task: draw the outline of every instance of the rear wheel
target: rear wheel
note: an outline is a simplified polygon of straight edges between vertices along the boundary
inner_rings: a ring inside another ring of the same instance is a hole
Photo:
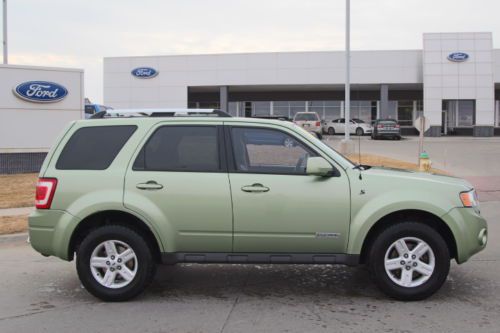
[[[424,299],[435,293],[444,283],[448,274],[450,265],[450,254],[446,243],[438,232],[425,224],[414,222],[403,222],[389,227],[382,231],[376,238],[371,247],[369,258],[369,265],[373,276],[380,289],[388,295],[394,298],[407,301]]]
[[[87,235],[78,248],[76,262],[78,275],[84,287],[93,295],[105,301],[123,301],[133,298],[143,291],[152,280],[155,272],[156,266],[150,248],[141,235],[126,227],[115,225],[109,225],[95,229]]]
[[[330,127],[329,127],[327,132],[328,132],[329,135],[335,135],[335,131],[334,128]]]

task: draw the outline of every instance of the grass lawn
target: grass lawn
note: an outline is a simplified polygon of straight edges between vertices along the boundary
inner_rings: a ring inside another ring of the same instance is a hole
[[[34,206],[35,191],[35,187],[38,175],[39,174],[28,174],[0,175],[0,209],[7,208],[12,208]]]
[[[9,234],[23,232],[27,231],[28,228],[27,215],[20,215],[18,216],[0,216],[0,235],[5,234]]]

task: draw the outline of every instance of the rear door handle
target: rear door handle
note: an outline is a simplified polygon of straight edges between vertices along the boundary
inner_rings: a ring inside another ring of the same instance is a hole
[[[271,189],[259,183],[253,183],[255,184],[243,186],[241,189],[242,191],[247,192],[251,192],[258,193],[267,192]]]
[[[163,188],[163,185],[157,183],[156,181],[151,180],[144,183],[140,183],[136,185],[136,188],[143,190],[158,190]]]

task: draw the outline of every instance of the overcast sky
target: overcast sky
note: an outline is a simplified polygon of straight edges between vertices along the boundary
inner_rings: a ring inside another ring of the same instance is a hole
[[[345,0],[121,0],[8,0],[9,26],[9,59],[11,64],[20,64],[84,68],[85,72],[85,92],[87,97],[96,102],[102,102],[102,58],[108,56],[282,51],[340,50],[344,48]],[[351,0],[351,41],[353,49],[418,49],[422,47],[422,32],[488,31],[493,32],[494,46],[500,48],[500,0]]]

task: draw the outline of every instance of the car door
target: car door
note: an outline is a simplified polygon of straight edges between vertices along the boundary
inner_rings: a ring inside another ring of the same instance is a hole
[[[339,134],[344,134],[345,132],[345,125],[344,127],[345,120],[343,119],[338,119],[334,124],[335,132]]]
[[[155,128],[132,160],[126,175],[124,197],[124,205],[144,217],[155,226],[167,252],[190,252],[194,251],[213,252],[230,252],[232,248],[232,216],[231,197],[223,150],[222,127],[216,123],[212,125],[164,122]]]
[[[234,233],[234,252],[293,253],[342,253],[346,249],[350,216],[350,201],[349,182],[343,171],[338,168],[339,176],[331,177],[308,176],[305,172],[305,167],[308,157],[322,155],[302,137],[288,129],[275,125],[260,126],[256,125],[235,126],[231,125],[226,127],[226,140],[229,144],[229,175],[233,205]],[[291,146],[282,143],[293,141]]]

